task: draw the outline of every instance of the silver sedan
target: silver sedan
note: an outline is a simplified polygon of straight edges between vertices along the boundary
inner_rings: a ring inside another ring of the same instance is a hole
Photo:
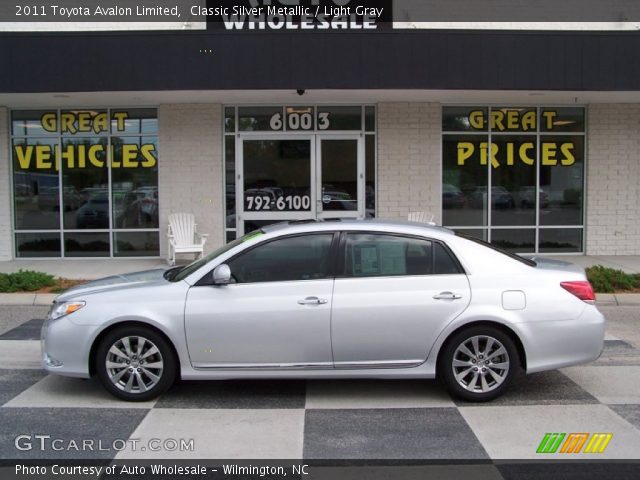
[[[603,348],[605,320],[594,304],[594,293],[582,269],[571,264],[541,258],[525,259],[446,229],[419,224],[366,221],[329,221],[325,222],[293,222],[263,228],[230,243],[188,266],[142,272],[94,281],[63,293],[55,300],[42,331],[43,367],[51,373],[86,378],[97,374],[107,390],[121,399],[136,401],[151,399],[169,388],[177,377],[202,380],[253,378],[439,378],[454,396],[473,401],[487,401],[501,395],[518,372],[530,373],[594,361]]]

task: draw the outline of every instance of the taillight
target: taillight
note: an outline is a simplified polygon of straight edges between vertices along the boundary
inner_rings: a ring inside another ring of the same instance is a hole
[[[591,285],[588,281],[568,281],[566,282],[560,282],[561,287],[580,299],[587,302],[595,302],[595,294]]]

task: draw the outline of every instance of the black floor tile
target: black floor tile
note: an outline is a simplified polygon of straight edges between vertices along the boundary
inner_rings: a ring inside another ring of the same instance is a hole
[[[121,446],[121,442],[127,440],[149,411],[145,409],[37,408],[14,408],[6,407],[0,409],[0,458],[29,459],[45,458],[64,459],[85,459],[114,458]],[[35,435],[48,435],[43,446]],[[17,441],[22,450],[16,447],[16,436],[27,436]],[[93,442],[91,450],[84,441]],[[54,445],[53,440],[59,440]]]
[[[0,369],[0,406],[6,403],[22,392],[30,387],[42,379],[46,376],[46,372],[41,370],[23,369]]]
[[[598,400],[561,372],[557,370],[553,370],[519,377],[514,379],[508,390],[500,397],[490,402],[482,403],[472,403],[457,399],[453,399],[458,406],[490,406],[547,405],[596,404]]]
[[[45,321],[42,319],[32,319],[0,335],[0,340],[40,340],[41,335],[40,335],[42,326]]]
[[[285,381],[254,380],[250,381],[185,381],[179,382],[160,398],[156,404],[155,408],[208,408],[241,409],[279,409],[304,408],[305,404],[306,387],[304,381]]]
[[[316,410],[307,410],[305,418],[304,447],[304,459],[450,459],[454,458],[477,459],[487,459],[487,454],[477,438],[456,408],[416,408],[418,409]]]

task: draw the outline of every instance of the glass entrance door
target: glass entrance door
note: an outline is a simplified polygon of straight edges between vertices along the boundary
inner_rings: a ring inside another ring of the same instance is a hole
[[[289,137],[271,136],[267,138],[257,138],[245,137],[240,139],[239,156],[237,160],[238,172],[236,205],[243,207],[238,211],[238,229],[240,235],[268,224],[286,220],[298,220],[315,218],[316,201],[315,186],[313,180],[315,164],[315,154],[312,136],[303,136]]]
[[[316,139],[316,156],[319,160],[316,166],[316,178],[318,197],[316,204],[316,212],[317,218],[363,218],[365,189],[364,178],[364,157],[361,136],[327,135],[318,135]]]
[[[243,135],[238,139],[236,165],[238,174],[236,182],[237,228],[240,235],[270,224],[288,220],[302,220],[320,218],[363,218],[365,210],[364,155],[362,138],[358,135],[326,135],[262,136]]]

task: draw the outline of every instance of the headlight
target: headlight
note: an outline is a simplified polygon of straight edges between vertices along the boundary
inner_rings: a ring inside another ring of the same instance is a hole
[[[65,302],[58,304],[54,305],[50,313],[49,319],[55,320],[63,316],[68,315],[72,313],[77,311],[85,306],[87,302],[81,301],[77,302]]]

